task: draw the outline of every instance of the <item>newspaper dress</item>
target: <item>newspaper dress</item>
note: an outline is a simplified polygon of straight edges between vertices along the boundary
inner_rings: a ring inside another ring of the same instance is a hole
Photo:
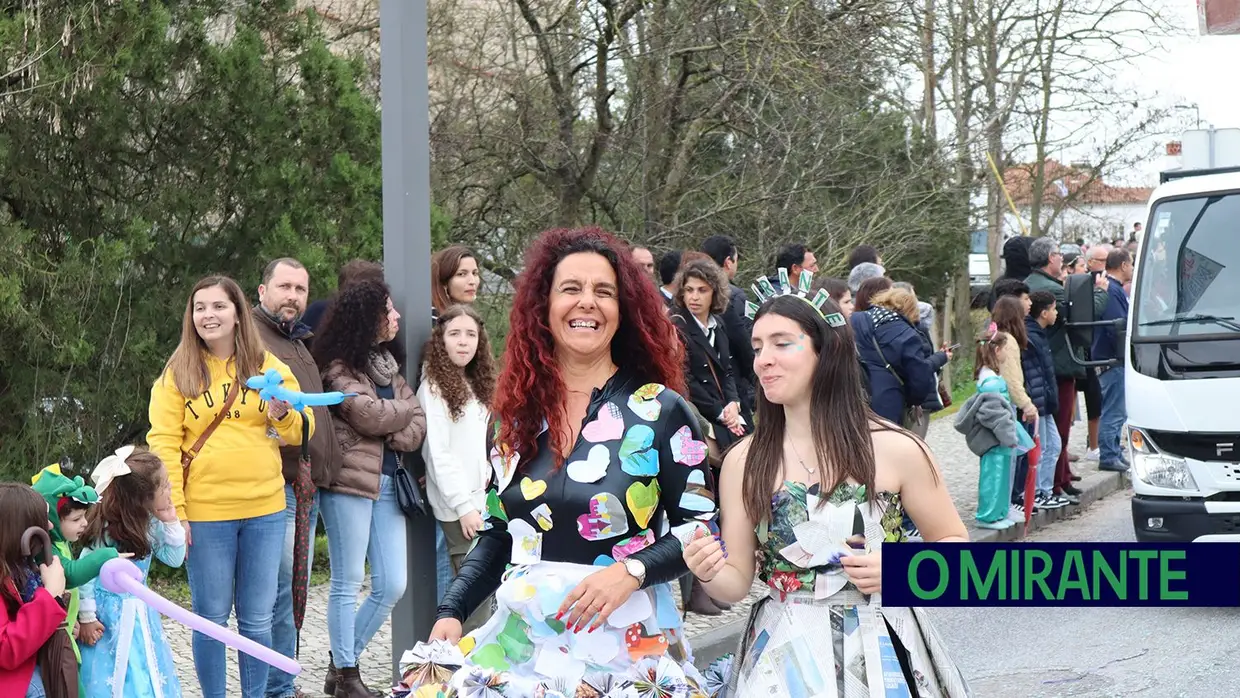
[[[838,561],[852,546],[864,545],[871,552],[879,552],[883,541],[902,541],[906,535],[902,529],[903,511],[898,494],[883,492],[867,505],[864,487],[843,483],[828,496],[826,505],[818,510],[818,487],[788,481],[773,498],[771,521],[758,526],[757,534],[763,557],[758,576],[769,586],[768,596],[753,605],[739,655],[734,659],[727,698],[782,696],[797,698],[867,698],[874,696],[958,697],[970,695],[963,678],[921,609],[881,607],[880,595],[864,596],[847,580]]]

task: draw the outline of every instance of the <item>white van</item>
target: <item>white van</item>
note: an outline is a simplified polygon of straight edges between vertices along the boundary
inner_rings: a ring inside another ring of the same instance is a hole
[[[1167,173],[1150,198],[1145,232],[1138,253],[1123,357],[1128,424],[1127,437],[1134,494],[1131,507],[1137,541],[1240,541],[1240,358],[1240,198],[1240,167],[1229,170]],[[1074,337],[1081,339],[1093,308],[1074,301],[1069,308]],[[1069,295],[1075,299],[1084,276],[1069,283]]]

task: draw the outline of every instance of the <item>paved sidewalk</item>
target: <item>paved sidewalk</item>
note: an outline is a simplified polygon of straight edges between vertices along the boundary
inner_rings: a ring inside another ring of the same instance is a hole
[[[995,531],[975,528],[972,524],[976,501],[979,460],[965,446],[963,436],[953,429],[953,415],[931,421],[927,441],[939,464],[961,517],[969,525],[971,540],[994,540],[1000,537]],[[320,696],[329,648],[324,612],[327,605],[327,584],[310,589],[300,658],[304,671],[297,684],[311,696]],[[751,604],[764,593],[764,587],[756,583],[750,597],[720,616],[708,617],[691,614],[685,623],[699,661],[709,661],[723,652],[731,651]],[[165,622],[166,637],[174,653],[185,696],[196,698],[201,695],[194,674],[189,632],[180,624]],[[390,674],[388,652],[391,645],[390,623],[387,623],[371,643],[372,651],[362,657],[362,674],[373,689],[388,685]],[[1099,472],[1095,464],[1078,461],[1073,470],[1084,477],[1078,486],[1087,492],[1081,502],[1086,505],[1127,485],[1127,475]],[[1070,451],[1082,455],[1085,451],[1086,424],[1083,420],[1074,426],[1070,440]],[[1041,526],[1077,512],[1079,507],[1068,507],[1048,515],[1039,514],[1033,525]],[[229,652],[229,695],[240,695],[234,652]],[[1004,532],[1003,538],[1015,538],[1023,527],[1018,525]]]

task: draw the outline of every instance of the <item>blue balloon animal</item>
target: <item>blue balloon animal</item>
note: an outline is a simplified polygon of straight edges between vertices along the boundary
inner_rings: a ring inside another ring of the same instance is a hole
[[[320,393],[306,393],[294,391],[283,387],[284,380],[279,371],[273,368],[268,370],[265,374],[251,377],[246,380],[247,387],[259,391],[260,399],[269,402],[275,399],[289,403],[292,409],[301,412],[308,406],[327,406],[340,404],[347,398],[356,396],[355,393],[330,392]]]

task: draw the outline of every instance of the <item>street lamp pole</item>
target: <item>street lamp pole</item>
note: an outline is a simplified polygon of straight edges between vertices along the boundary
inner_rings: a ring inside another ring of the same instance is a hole
[[[383,244],[385,277],[391,288],[394,304],[403,316],[402,328],[407,380],[417,386],[421,349],[431,332],[430,263],[429,98],[427,67],[427,0],[380,0],[380,21],[382,137]],[[392,672],[397,676],[401,654],[430,633],[437,605],[434,522],[430,516],[407,520],[407,588],[392,614]],[[406,454],[407,463],[421,463],[418,454]]]

